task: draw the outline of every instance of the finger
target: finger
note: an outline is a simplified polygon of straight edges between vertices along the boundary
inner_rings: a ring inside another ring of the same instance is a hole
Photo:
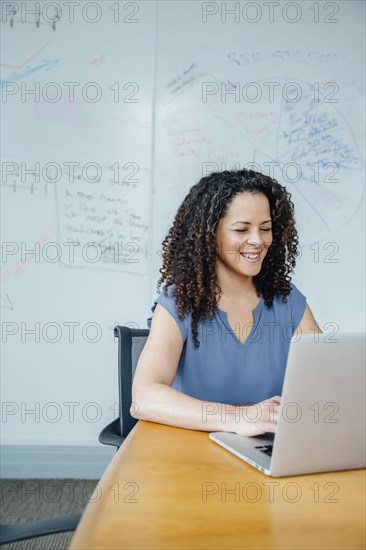
[[[280,404],[277,403],[273,401],[269,402],[267,402],[265,407],[262,409],[265,421],[266,420],[273,422],[275,418],[277,422],[280,411]]]
[[[279,413],[274,411],[270,411],[265,421],[271,423],[277,424],[278,422],[279,417]]]
[[[274,407],[272,406],[280,405],[280,403],[281,397],[277,396],[276,396],[269,398],[260,403],[261,407],[262,406],[264,405],[268,407],[269,406]]]
[[[277,403],[280,403],[281,399],[281,396],[274,396],[269,399],[269,400]]]
[[[269,432],[274,433],[276,432],[277,424],[269,422],[264,422],[261,427],[265,432]]]

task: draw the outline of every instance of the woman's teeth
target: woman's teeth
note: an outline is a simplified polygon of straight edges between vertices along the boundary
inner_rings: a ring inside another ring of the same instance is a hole
[[[241,253],[241,254],[246,260],[250,262],[254,262],[258,260],[260,255],[259,253],[254,254],[246,253]]]

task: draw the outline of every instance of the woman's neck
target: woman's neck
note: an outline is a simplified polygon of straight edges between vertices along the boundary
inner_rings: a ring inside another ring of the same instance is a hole
[[[234,299],[240,300],[242,298],[246,298],[252,295],[256,294],[256,289],[251,276],[242,276],[238,274],[230,274],[221,270],[218,270],[218,282],[220,287],[222,291],[222,296],[229,300]]]

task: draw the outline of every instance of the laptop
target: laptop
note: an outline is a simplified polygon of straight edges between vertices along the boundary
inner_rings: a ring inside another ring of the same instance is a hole
[[[302,334],[296,341],[292,340],[290,344],[276,432],[250,437],[228,432],[213,432],[208,435],[210,439],[267,475],[277,477],[362,468],[366,468],[365,437],[366,430],[365,377],[365,332],[327,334]]]

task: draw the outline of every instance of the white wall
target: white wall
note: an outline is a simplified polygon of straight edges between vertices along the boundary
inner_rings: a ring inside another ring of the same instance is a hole
[[[118,18],[111,2],[99,2],[100,11],[77,9],[72,23],[65,8],[55,28],[41,17],[38,29],[30,17],[17,12],[11,27],[7,15],[2,25],[2,50],[3,112],[2,239],[9,253],[2,263],[2,397],[3,403],[2,440],[5,445],[96,445],[98,433],[116,414],[117,391],[116,352],[112,329],[115,323],[146,327],[160,266],[159,248],[176,210],[188,190],[207,171],[247,165],[254,161],[266,173],[273,162],[275,177],[291,191],[295,203],[302,254],[293,280],[307,297],[322,330],[364,330],[364,192],[363,67],[364,3],[356,2],[319,3],[319,23],[308,2],[275,9],[271,23],[268,5],[240,2],[236,16],[225,13],[222,2],[121,2]],[[90,240],[99,243],[104,257],[91,264],[76,249],[73,263],[69,258],[69,243],[77,239],[82,249]],[[118,264],[106,248],[120,241],[124,261]],[[20,257],[21,246],[33,249],[38,241],[41,257]],[[90,162],[100,165],[101,180],[91,182],[97,172],[80,170]],[[41,173],[39,182],[23,171],[38,162]],[[79,162],[73,183],[64,163]],[[74,102],[69,102],[67,82],[77,82]],[[40,86],[40,102],[24,91]],[[43,99],[42,92],[50,99],[60,88],[63,96],[56,102]],[[99,102],[89,102],[94,90],[103,90]],[[111,167],[118,162],[121,172],[116,182]],[[41,174],[48,163],[58,163],[48,172]],[[230,87],[239,90],[239,97],[226,92]],[[61,251],[61,259],[52,263],[51,258]],[[40,340],[26,331],[35,328]],[[314,182],[314,171],[319,167],[319,179]],[[101,15],[95,23],[85,21]],[[236,3],[226,2],[227,10]],[[74,337],[69,336],[74,322]]]

